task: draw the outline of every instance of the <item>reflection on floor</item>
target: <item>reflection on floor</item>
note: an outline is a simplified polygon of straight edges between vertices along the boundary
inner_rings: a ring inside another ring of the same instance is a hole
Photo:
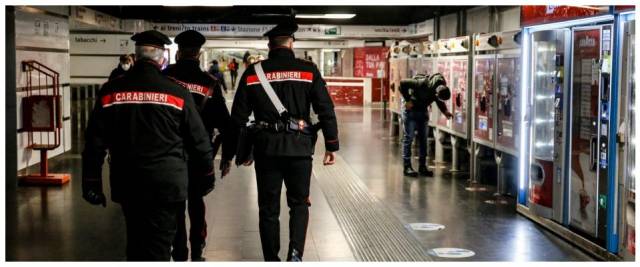
[[[366,186],[370,193],[390,209],[402,224],[426,222],[443,224],[446,228],[438,231],[410,231],[423,251],[441,247],[457,247],[474,251],[476,256],[460,259],[467,261],[575,261],[594,260],[573,246],[524,218],[516,214],[513,199],[508,205],[496,206],[483,202],[491,197],[492,189],[485,192],[469,192],[464,189],[468,173],[452,174],[438,167],[433,178],[408,178],[402,176],[401,149],[397,139],[389,138],[388,121],[383,121],[381,109],[339,108],[341,150],[339,154]],[[66,171],[72,173],[72,182],[60,188],[20,187],[6,205],[7,235],[6,246],[7,260],[70,260],[74,261],[93,260],[123,260],[125,239],[122,214],[117,204],[110,202],[106,208],[91,206],[82,200],[80,185],[80,149],[76,149],[49,162],[51,171]],[[231,174],[219,182],[214,192],[206,198],[207,205],[208,237],[205,258],[212,261],[262,261],[258,230],[255,176],[251,167],[232,168]],[[316,179],[312,181],[311,195],[312,199],[311,215],[305,257],[306,261],[356,261],[352,246],[343,233],[344,226],[339,224]],[[285,202],[283,197],[281,217],[282,247],[286,249],[288,216]],[[81,135],[74,137],[76,147],[81,148]],[[435,260],[451,260],[431,256]],[[104,177],[108,177],[108,171],[105,167]]]

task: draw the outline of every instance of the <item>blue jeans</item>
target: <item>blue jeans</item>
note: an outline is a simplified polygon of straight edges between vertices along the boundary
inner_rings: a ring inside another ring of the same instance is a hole
[[[426,165],[427,145],[427,111],[409,111],[405,110],[403,113],[404,128],[403,149],[403,159],[405,164],[410,164],[412,155],[411,151],[413,140],[415,136],[415,132],[417,131],[417,139],[419,146],[419,165]]]

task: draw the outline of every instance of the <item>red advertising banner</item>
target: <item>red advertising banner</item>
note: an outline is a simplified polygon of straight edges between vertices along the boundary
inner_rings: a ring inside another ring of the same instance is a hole
[[[609,6],[580,6],[548,5],[546,6],[522,6],[521,11],[521,26],[527,26],[563,21],[604,14],[609,11]]]
[[[614,12],[617,13],[628,11],[632,11],[635,10],[635,6],[633,5],[618,5],[614,7]]]
[[[354,48],[354,67],[353,69],[354,77],[385,78],[388,71],[388,59],[389,47],[361,47],[357,48]]]

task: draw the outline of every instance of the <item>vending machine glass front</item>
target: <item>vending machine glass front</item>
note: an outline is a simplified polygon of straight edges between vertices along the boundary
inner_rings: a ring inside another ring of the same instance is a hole
[[[445,101],[447,108],[453,114],[452,107],[453,91],[452,87],[452,83],[451,78],[452,80],[451,69],[451,59],[445,58],[439,58],[436,63],[436,69],[437,73],[441,73],[445,79],[447,83],[447,85],[451,88],[452,92],[452,96],[449,100]],[[450,128],[450,120],[443,116],[438,116],[437,121],[437,125],[446,128]],[[440,114],[440,112],[437,113]]]
[[[532,148],[529,185],[529,204],[537,215],[562,220],[562,215],[554,211],[554,201],[559,201],[554,193],[554,177],[560,175],[561,170],[557,169],[554,160],[562,160],[558,153],[563,142],[558,140],[563,135],[557,131],[562,128],[564,81],[564,40],[565,36],[563,30],[551,30],[534,33],[532,37],[532,58],[531,73],[533,90],[532,94],[533,106],[531,122],[532,122]]]
[[[496,77],[497,83],[497,99],[498,101],[496,130],[497,130],[496,144],[510,150],[516,150],[515,144],[518,142],[518,134],[519,124],[518,126],[519,110],[520,110],[518,96],[520,81],[521,62],[518,56],[503,56],[499,55],[497,62],[497,73]]]
[[[493,116],[493,99],[494,77],[496,60],[494,55],[490,55],[488,56],[477,56],[475,60],[474,87],[474,112],[475,116],[474,131],[474,138],[480,139],[482,141],[489,142],[493,141],[493,133],[494,129]]]

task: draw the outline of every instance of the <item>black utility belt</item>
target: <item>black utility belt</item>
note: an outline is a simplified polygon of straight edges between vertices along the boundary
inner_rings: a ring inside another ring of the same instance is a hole
[[[256,121],[254,125],[256,130],[266,130],[279,133],[281,132],[300,133],[310,135],[315,134],[316,131],[314,126],[304,120],[298,119],[288,119],[286,123],[281,121],[276,122],[272,123],[261,121]]]

